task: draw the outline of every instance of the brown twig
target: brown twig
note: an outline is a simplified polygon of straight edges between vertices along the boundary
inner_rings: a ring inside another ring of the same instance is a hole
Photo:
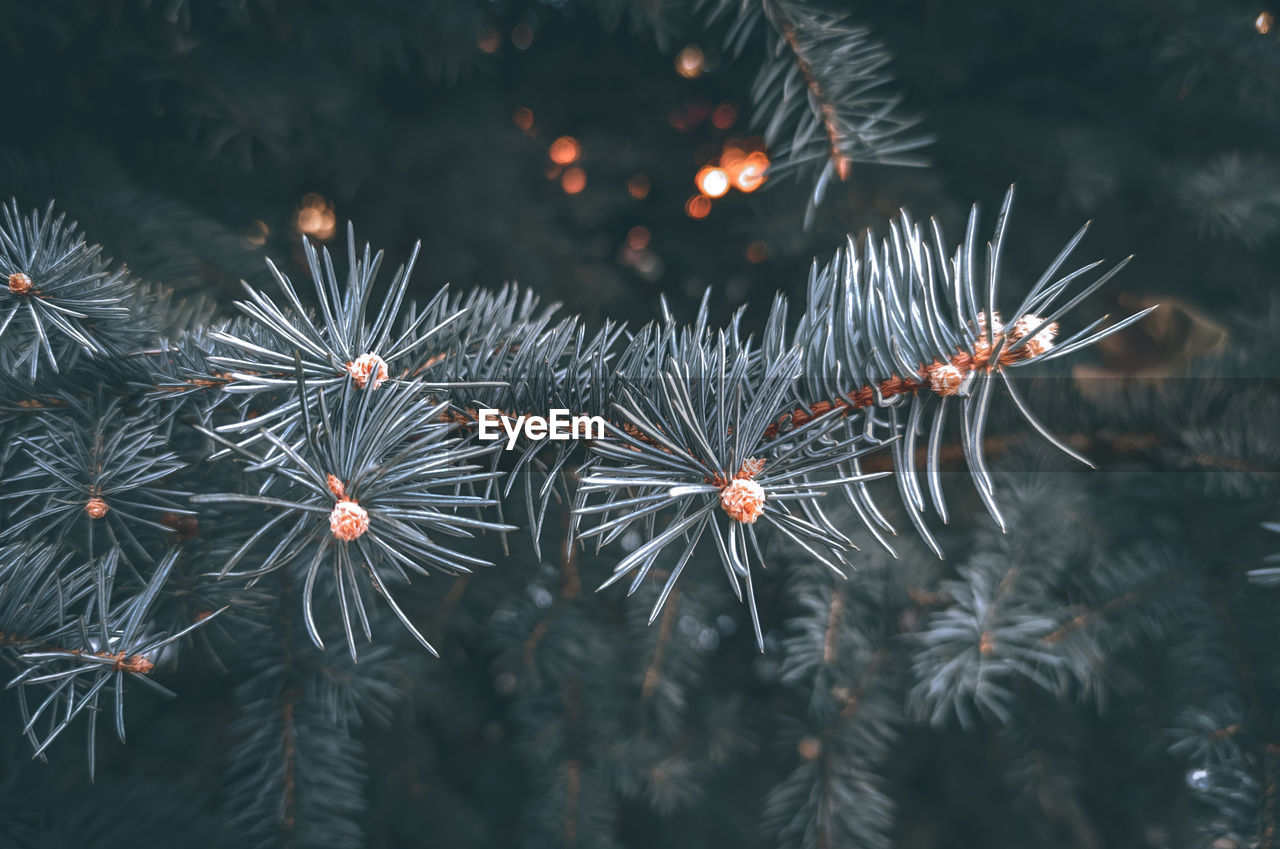
[[[778,31],[792,53],[815,102],[821,104],[819,111],[821,120],[830,145],[831,160],[841,181],[847,179],[852,162],[843,150],[844,142],[835,105],[827,96],[800,41],[793,23],[778,4],[770,3],[770,9],[772,18]]]

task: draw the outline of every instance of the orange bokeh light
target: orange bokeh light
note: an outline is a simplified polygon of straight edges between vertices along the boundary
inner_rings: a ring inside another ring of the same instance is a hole
[[[651,240],[651,234],[648,228],[641,225],[637,225],[628,232],[627,239],[627,246],[634,251],[639,251],[647,248]]]
[[[747,154],[737,141],[731,140],[724,145],[720,155],[720,164],[729,172],[731,177],[745,164]]]
[[[500,49],[501,43],[501,36],[497,29],[492,27],[485,27],[481,32],[478,38],[477,45],[481,51],[490,54],[494,54]]]
[[[1275,21],[1274,15],[1268,11],[1264,11],[1260,13],[1255,21],[1255,28],[1259,34],[1268,34],[1271,30]]]
[[[755,191],[765,182],[767,169],[770,161],[765,153],[757,151],[746,156],[742,166],[733,177],[734,184],[740,191],[748,193]]]
[[[705,195],[711,198],[719,198],[726,194],[731,186],[731,182],[727,173],[723,168],[714,166],[706,166],[697,173],[695,181],[700,191]]]
[[[558,138],[552,143],[549,149],[549,155],[552,161],[559,165],[568,165],[576,161],[581,153],[581,146],[575,138],[566,135]]]
[[[732,139],[726,143],[719,153],[719,157],[696,173],[695,182],[702,193],[710,198],[721,198],[733,187],[745,193],[753,192],[764,184],[770,161],[763,149],[752,149],[758,146],[748,139],[745,149],[740,139]]]
[[[704,195],[699,194],[691,197],[686,201],[685,207],[685,211],[688,216],[695,219],[701,219],[707,217],[711,210],[711,199]]]
[[[245,245],[251,247],[261,247],[265,244],[270,233],[270,229],[266,223],[260,220],[255,220],[250,227],[243,239]]]
[[[696,78],[702,74],[705,68],[705,58],[703,52],[697,44],[689,44],[680,50],[675,59],[675,66],[677,73],[688,79]]]
[[[587,180],[585,171],[578,167],[571,167],[565,171],[561,178],[561,186],[566,193],[571,195],[579,193],[585,188]]]
[[[753,264],[759,264],[765,261],[768,255],[767,244],[762,241],[757,240],[751,242],[748,246],[746,252],[746,256],[749,262]]]
[[[722,130],[726,130],[734,124],[737,118],[737,109],[731,103],[723,103],[716,107],[712,115],[712,123],[715,128]]]
[[[523,131],[528,132],[533,127],[534,117],[532,110],[527,107],[520,106],[514,110],[512,118],[516,126]]]
[[[321,241],[326,241],[334,237],[337,229],[336,218],[332,202],[317,193],[309,193],[303,197],[296,218],[296,225],[299,232]]]
[[[643,199],[649,194],[650,188],[650,180],[645,174],[636,174],[627,180],[627,189],[630,196],[636,199]]]

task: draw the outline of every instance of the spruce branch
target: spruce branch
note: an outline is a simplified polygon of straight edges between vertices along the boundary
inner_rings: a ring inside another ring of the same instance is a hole
[[[307,391],[300,366],[297,377],[301,434],[290,443],[270,431],[262,431],[271,450],[261,455],[205,429],[205,434],[248,463],[247,472],[261,475],[261,485],[254,491],[196,494],[196,503],[256,505],[267,509],[272,516],[239,546],[219,575],[255,579],[293,563],[306,564],[303,603],[307,631],[318,648],[325,644],[314,615],[318,579],[322,571],[331,576],[319,598],[336,598],[349,652],[356,657],[355,619],[367,639],[373,639],[366,600],[380,595],[408,631],[430,652],[436,653],[396,602],[391,589],[410,580],[410,574],[428,575],[431,569],[455,575],[489,563],[437,542],[437,537],[469,537],[478,531],[512,530],[512,526],[463,516],[460,509],[492,505],[491,499],[458,491],[494,477],[468,461],[489,454],[495,447],[456,438],[454,426],[437,421],[444,408],[409,386],[377,390],[372,382],[359,389],[350,375],[337,391],[332,412],[325,390]],[[237,565],[257,547],[267,552],[254,566],[236,572]]]
[[[999,389],[1040,436],[1078,459],[1075,447],[1049,433],[1021,399],[1010,374],[1075,352],[1141,319],[1097,320],[1059,342],[1058,329],[1119,267],[1081,286],[1094,265],[1063,273],[1081,230],[1004,320],[996,306],[1010,195],[1005,200],[982,273],[976,263],[976,209],[960,246],[949,250],[936,223],[929,236],[904,212],[882,242],[870,234],[810,274],[808,298],[794,328],[784,298],[776,298],[758,341],[742,333],[742,313],[713,328],[706,298],[691,323],[678,322],[664,302],[660,319],[632,331],[611,321],[595,331],[516,287],[460,294],[444,287],[421,307],[407,298],[413,255],[381,294],[376,282],[382,256],[348,238],[345,281],[327,250],[305,245],[313,292],[306,294],[273,266],[277,297],[248,286],[241,317],[226,323],[171,303],[163,289],[148,295],[176,325],[162,334],[141,335],[119,360],[85,359],[63,388],[0,383],[9,477],[0,503],[12,505],[7,551],[40,564],[37,602],[0,631],[24,637],[6,648],[34,747],[41,753],[74,717],[121,693],[126,676],[153,683],[146,660],[232,603],[242,615],[270,601],[275,588],[296,580],[302,633],[321,649],[340,630],[352,661],[358,634],[372,641],[381,605],[423,646],[436,653],[398,599],[409,579],[436,571],[457,576],[489,563],[458,544],[474,534],[511,532],[501,509],[521,501],[537,553],[553,500],[566,504],[558,592],[511,623],[502,661],[518,671],[521,700],[575,738],[615,738],[612,706],[633,701],[647,732],[606,754],[528,734],[524,760],[544,780],[549,812],[535,828],[558,837],[608,833],[594,785],[608,778],[622,794],[668,811],[690,798],[715,765],[724,731],[710,728],[706,752],[684,740],[686,694],[704,658],[685,628],[699,583],[682,579],[712,548],[737,599],[748,606],[757,648],[766,647],[756,584],[776,540],[844,577],[858,564],[852,526],[859,522],[886,545],[891,526],[867,484],[890,475],[921,537],[940,551],[924,522],[923,464],[933,507],[946,519],[938,478],[944,440],[943,409],[960,407],[960,451],[985,505],[1000,519],[986,458],[988,409]],[[925,618],[923,641],[964,630],[966,639],[936,639],[914,658],[923,680],[962,651],[948,700],[917,696],[936,710],[1004,715],[1013,697],[1000,688],[1031,677],[1049,690],[1087,679],[1094,620],[1053,639],[1069,623],[1021,589],[1005,614],[1002,593],[982,582],[979,558]],[[887,728],[884,706],[906,694],[896,679],[868,685],[841,684],[815,704],[808,735],[821,746],[771,798],[770,827],[790,841],[855,833],[875,844],[890,816],[878,792],[868,735]],[[386,698],[377,675],[359,674],[350,689],[295,682],[267,701],[245,701],[245,723],[270,713],[272,795],[295,803],[305,735],[338,735],[351,746],[329,766],[360,771],[359,742],[333,725]],[[582,637],[603,627],[582,591],[579,555],[592,541],[630,545],[599,588],[627,579],[630,595],[645,587],[645,626],[659,622],[637,674],[596,693],[582,690],[604,657],[587,658]],[[475,420],[483,407],[515,417],[561,408],[606,419],[606,435],[581,442],[520,441],[512,453],[478,439]],[[845,674],[851,634],[857,658],[871,642],[837,596],[830,606],[815,675]],[[75,550],[31,548],[69,529],[90,533]],[[847,817],[829,803],[856,786],[871,805]],[[972,686],[972,667],[1004,663],[995,685]],[[104,399],[82,391],[88,374],[104,378]],[[817,787],[819,803],[797,813],[791,802]],[[223,642],[243,626],[228,617],[217,630]],[[194,487],[191,471],[198,456],[210,477]],[[210,559],[222,566],[213,576],[188,574]],[[851,510],[837,513],[827,495],[839,492]],[[196,488],[197,516],[179,501]],[[1117,592],[1087,598],[1103,610]]]
[[[246,284],[249,300],[236,303],[256,332],[253,336],[237,334],[234,327],[209,333],[209,339],[231,351],[213,353],[206,358],[217,371],[194,379],[197,385],[221,385],[226,393],[275,396],[295,388],[298,373],[308,389],[339,390],[349,377],[357,387],[377,389],[390,379],[400,379],[419,372],[434,352],[429,346],[434,335],[460,314],[439,314],[448,290],[443,290],[419,313],[410,305],[407,318],[401,321],[409,279],[419,249],[394,273],[389,289],[375,309],[372,305],[373,290],[383,255],[373,253],[367,244],[357,253],[353,226],[347,225],[348,268],[345,285],[340,285],[330,252],[304,239],[304,248],[320,314],[313,317],[289,278],[268,260],[274,279],[285,299],[283,306]],[[278,437],[291,433],[301,417],[301,398],[273,399],[269,411],[219,428],[223,432],[235,433],[247,430],[257,434],[268,422]]]
[[[1029,426],[1065,454],[1091,466],[1088,461],[1048,430],[1022,399],[1012,372],[1077,352],[1137,322],[1156,307],[1150,307],[1112,323],[1105,314],[1063,340],[1057,340],[1058,323],[1126,266],[1128,258],[1072,293],[1072,287],[1101,263],[1091,263],[1063,275],[1062,268],[1083,237],[1086,227],[1076,233],[1014,309],[1002,314],[998,308],[1002,247],[1013,197],[1012,186],[1006,195],[981,270],[977,258],[978,207],[972,208],[962,243],[951,252],[935,219],[929,237],[905,210],[890,226],[890,236],[878,242],[869,232],[859,252],[853,240],[825,267],[811,271],[807,304],[794,338],[803,352],[802,369],[820,396],[791,414],[790,422],[803,422],[815,412],[869,410],[849,422],[871,440],[899,439],[891,448],[899,491],[914,526],[940,557],[942,552],[924,523],[925,494],[943,522],[948,516],[939,474],[947,411],[959,406],[960,442],[975,488],[997,524],[1004,525],[984,451],[990,406],[997,392],[1004,392]],[[863,487],[845,487],[860,515],[879,517]],[[922,489],[916,459],[920,437],[928,438]],[[890,427],[881,426],[876,410],[886,410]]]
[[[276,572],[268,582],[274,603],[263,621],[244,624],[242,633],[252,647],[241,664],[246,673],[234,688],[236,715],[229,727],[234,742],[227,753],[223,802],[228,829],[239,845],[360,847],[365,844],[363,818],[368,770],[360,730],[367,725],[386,723],[401,693],[396,681],[398,669],[391,646],[373,646],[356,665],[339,646],[320,652],[301,650],[309,640],[295,620],[296,589],[288,572]]]
[[[10,473],[0,499],[10,502],[10,523],[0,533],[0,540],[67,541],[90,558],[99,555],[102,547],[119,549],[129,563],[150,563],[158,536],[172,532],[161,520],[165,516],[191,515],[192,511],[183,504],[190,493],[170,486],[176,475],[186,466],[169,446],[161,423],[138,413],[126,414],[120,400],[98,397],[85,400],[64,396],[59,407],[42,411],[31,434],[18,438],[20,466]]]
[[[889,52],[873,39],[868,28],[853,23],[847,14],[822,10],[799,0],[712,0],[708,17],[711,22],[735,14],[727,38],[729,49],[738,54],[755,31],[765,32],[766,57],[752,85],[755,119],[775,159],[769,170],[775,174],[800,173],[814,181],[805,220],[808,227],[832,180],[846,181],[856,163],[921,167],[926,162],[915,152],[931,143],[930,137],[912,133],[921,119],[900,114],[901,97],[889,88],[891,78],[885,69],[891,59]]]
[[[796,696],[797,706],[779,716],[781,750],[795,767],[768,792],[763,809],[763,824],[784,847],[819,847],[839,845],[888,846],[895,813],[883,775],[883,763],[894,753],[901,731],[908,659],[894,621],[909,597],[894,587],[898,571],[885,552],[871,552],[861,565],[858,581],[839,581],[817,566],[801,563],[790,573],[786,593],[797,611],[787,622],[782,647],[781,683]]]
[[[732,358],[723,333],[694,359],[672,360],[654,382],[656,391],[624,390],[616,410],[644,439],[633,438],[624,428],[610,425],[613,439],[593,445],[597,459],[582,476],[575,517],[592,516],[593,525],[576,533],[578,540],[600,537],[602,544],[617,537],[635,522],[642,522],[650,539],[621,560],[601,589],[629,576],[633,594],[667,545],[677,545],[682,553],[654,606],[650,619],[654,621],[705,532],[713,544],[736,596],[748,604],[759,649],[764,650],[763,633],[756,608],[751,563],[764,560],[754,525],[759,518],[834,570],[843,573],[853,543],[828,520],[817,502],[825,487],[849,481],[836,473],[821,481],[813,478],[843,463],[858,439],[822,442],[837,421],[834,417],[818,418],[765,445],[765,431],[784,406],[798,367],[797,353],[771,362],[758,384],[747,382],[751,353],[743,347]],[[663,511],[671,511],[665,529],[657,531],[654,519]]]
[[[55,217],[52,202],[43,212],[24,217],[14,199],[0,214],[0,315],[0,365],[8,373],[24,372],[33,383],[44,367],[55,373],[68,368],[80,352],[95,356],[125,353],[146,334],[146,327],[137,325],[137,318],[145,318],[144,291],[130,285],[124,268],[111,269],[110,262],[101,258],[101,247],[87,245],[83,234],[61,214]]]
[[[6,635],[4,648],[20,671],[6,685],[17,692],[23,728],[38,758],[83,713],[87,719],[87,760],[90,777],[95,771],[96,722],[107,702],[119,741],[125,740],[124,694],[126,680],[131,680],[170,698],[174,694],[150,676],[162,654],[169,647],[219,614],[220,610],[173,633],[155,631],[148,618],[178,556],[175,550],[162,560],[140,594],[112,608],[106,620],[90,625],[84,617],[70,618],[62,613],[64,601],[72,603],[88,596],[95,583],[91,568],[66,569],[68,557],[59,557],[51,548],[23,546],[5,551],[0,571],[5,590],[0,600],[0,630]]]

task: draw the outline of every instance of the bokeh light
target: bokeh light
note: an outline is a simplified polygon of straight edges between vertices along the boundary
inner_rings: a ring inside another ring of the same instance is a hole
[[[739,170],[733,176],[733,182],[736,188],[743,192],[748,193],[755,191],[765,182],[769,161],[767,155],[762,151],[756,151],[747,155]]]
[[[711,198],[718,198],[726,194],[731,186],[729,176],[723,168],[711,166],[706,166],[697,173],[695,181],[700,191],[705,195]]]
[[[296,216],[296,226],[299,233],[309,236],[320,241],[327,241],[335,235],[337,228],[337,222],[333,204],[319,193],[309,193],[303,197]]]
[[[686,201],[685,208],[685,212],[690,218],[699,219],[707,217],[711,210],[711,199],[702,194],[697,194],[692,196]]]
[[[617,255],[618,262],[622,265],[631,268],[647,280],[656,280],[662,275],[664,266],[662,260],[651,248],[651,234],[648,228],[642,225],[636,225],[629,230],[625,240],[619,248]]]
[[[711,162],[696,173],[695,182],[702,193],[710,198],[721,198],[731,189],[735,188],[745,193],[753,192],[764,184],[770,161],[763,148],[763,141],[757,138],[745,139],[730,139],[718,150],[713,147],[699,150],[699,158]]]
[[[500,34],[496,28],[490,26],[485,28],[480,32],[477,42],[478,48],[483,52],[489,54],[497,53],[501,46],[501,38]]]
[[[754,240],[748,246],[746,252],[746,256],[749,262],[753,264],[759,264],[763,262],[767,259],[768,251],[766,243],[759,240]]]
[[[702,49],[696,44],[689,44],[680,50],[675,59],[675,69],[683,78],[692,79],[699,77],[705,69],[705,59]]]
[[[581,146],[575,138],[566,135],[558,138],[552,143],[549,149],[549,157],[556,164],[566,166],[576,161],[581,153]]]
[[[1268,11],[1262,11],[1258,16],[1255,22],[1255,28],[1259,34],[1268,34],[1271,30],[1274,24],[1274,15]]]
[[[641,251],[649,246],[651,239],[651,234],[648,228],[642,225],[638,225],[631,228],[627,236],[627,246],[634,251]]]
[[[696,128],[712,114],[712,107],[709,101],[702,97],[694,97],[669,112],[668,121],[672,127],[681,132],[689,132]]]
[[[254,248],[261,247],[265,244],[270,233],[268,225],[263,220],[255,220],[250,226],[243,238],[244,246]]]
[[[577,194],[584,190],[586,185],[587,179],[585,171],[579,167],[571,167],[566,170],[561,178],[561,186],[566,193],[572,195]]]
[[[712,123],[715,128],[721,130],[726,130],[733,126],[737,119],[737,109],[731,103],[722,103],[712,112]]]
[[[531,46],[534,36],[533,28],[528,24],[523,22],[516,25],[512,32],[512,42],[519,50],[526,50]]]
[[[627,180],[627,191],[632,198],[639,199],[643,199],[648,196],[651,187],[649,178],[643,174],[636,174]]]
[[[523,131],[528,132],[532,129],[534,122],[534,116],[532,110],[527,107],[522,106],[516,108],[513,112],[512,119],[516,126]]]

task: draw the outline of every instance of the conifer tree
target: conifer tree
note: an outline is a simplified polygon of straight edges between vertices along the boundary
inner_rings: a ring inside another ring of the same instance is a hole
[[[1280,29],[1270,11],[1216,4],[903,5],[881,8],[806,0],[353,3],[13,2],[0,17],[11,131],[1,143],[0,438],[0,846],[480,846],[581,847],[1272,846],[1277,831],[1276,600],[1277,409],[1274,271],[1280,222],[1280,166],[1267,142],[1280,127]],[[550,439],[526,423],[557,410],[584,420],[578,438]]]

